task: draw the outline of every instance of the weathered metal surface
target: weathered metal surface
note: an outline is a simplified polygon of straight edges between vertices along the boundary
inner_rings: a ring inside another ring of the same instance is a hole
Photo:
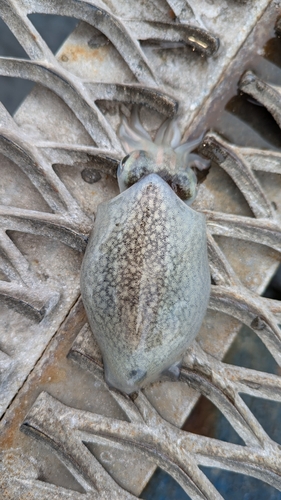
[[[280,452],[277,444],[270,439],[240,397],[239,392],[280,401],[280,377],[224,364],[221,360],[242,323],[250,325],[280,365],[280,331],[278,324],[281,308],[277,302],[259,297],[277,264],[277,254],[280,250],[280,153],[238,123],[245,135],[236,147],[234,126],[222,107],[236,91],[236,85],[262,102],[279,122],[278,90],[262,73],[262,55],[256,56],[270,36],[281,10],[279,2],[259,1],[250,6],[246,3],[177,1],[131,2],[126,0],[77,2],[1,0],[0,13],[31,59],[0,58],[0,74],[31,79],[39,83],[12,119],[4,108],[0,108],[3,186],[1,190],[1,262],[1,340],[0,347],[2,459],[0,487],[5,498],[83,498],[136,498],[157,464],[170,473],[192,498],[222,498],[198,466],[207,465],[252,475],[280,490]],[[207,216],[209,255],[213,283],[210,309],[197,341],[186,355],[180,383],[159,383],[149,387],[133,401],[107,388],[103,382],[101,356],[89,332],[81,303],[77,303],[64,324],[60,325],[79,296],[79,272],[82,254],[98,203],[117,194],[115,175],[117,162],[123,153],[116,132],[120,119],[120,105],[123,113],[128,114],[131,101],[143,106],[141,116],[146,128],[153,133],[163,118],[175,114],[178,101],[182,130],[198,135],[212,126],[216,131],[208,131],[201,145],[202,151],[213,160],[210,173],[200,188],[195,206]],[[206,395],[224,414],[246,445],[242,447],[178,430],[201,393]],[[31,12],[54,13],[76,17],[82,21],[55,57],[27,17]],[[91,185],[82,174],[87,169],[97,168],[102,177]],[[33,435],[49,446],[34,440]],[[198,49],[193,53],[186,45]]]

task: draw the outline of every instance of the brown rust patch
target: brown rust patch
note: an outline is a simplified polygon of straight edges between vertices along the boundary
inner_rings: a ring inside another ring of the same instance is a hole
[[[63,382],[66,378],[67,374],[65,369],[61,368],[58,363],[54,363],[48,366],[47,366],[39,380],[40,385],[41,384],[46,384],[50,383],[54,384],[59,382]]]
[[[84,307],[80,298],[51,341],[45,352],[31,373],[3,418],[1,423],[0,442],[0,450],[6,450],[12,448],[17,447],[22,438],[22,433],[20,433],[20,427],[26,415],[42,390],[51,390],[57,384],[66,380],[67,374],[65,367],[66,357],[72,343],[86,321],[86,317]]]
[[[178,18],[177,17],[175,13],[171,8],[168,12],[169,17],[174,21]]]
[[[69,43],[64,45],[64,51],[60,57],[61,62],[75,62],[83,60],[91,60],[89,61],[98,60],[101,64],[105,60],[108,55],[109,50],[109,46],[103,46],[99,48],[95,49],[85,46],[80,46],[76,44],[71,44]]]

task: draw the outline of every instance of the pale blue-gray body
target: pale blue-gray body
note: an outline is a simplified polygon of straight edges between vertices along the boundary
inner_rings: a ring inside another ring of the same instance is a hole
[[[210,291],[210,275],[207,256],[206,227],[204,216],[191,209],[176,195],[165,181],[155,174],[149,174],[109,202],[101,204],[98,208],[94,229],[90,237],[82,267],[81,278],[81,292],[90,325],[102,352],[106,378],[109,384],[127,393],[131,393],[160,378],[162,372],[181,360],[185,350],[198,333],[207,308]]]

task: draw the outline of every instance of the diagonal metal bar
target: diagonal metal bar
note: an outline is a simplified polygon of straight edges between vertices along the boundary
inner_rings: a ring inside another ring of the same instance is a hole
[[[196,341],[187,351],[181,373],[181,380],[210,399],[223,413],[246,443],[250,445],[263,446],[269,438],[237,393],[242,392],[257,396],[275,400],[275,390],[278,394],[277,401],[281,396],[281,383],[279,377],[245,369],[244,368],[240,378],[240,368],[224,364],[202,350]],[[87,323],[76,339],[69,354],[71,358],[78,362],[82,367],[92,372],[104,384],[101,354]],[[110,391],[112,395],[132,422],[140,422],[139,413],[135,412],[131,401],[116,391]],[[155,419],[155,409],[150,417]],[[160,425],[155,420],[154,425]]]
[[[223,139],[216,132],[208,132],[204,137],[199,149],[202,154],[213,160],[228,173],[244,196],[250,207],[256,217],[269,218],[274,216],[272,208],[259,182],[254,175],[251,169],[237,152],[232,149],[232,146]]]
[[[37,286],[37,290],[22,286],[15,283],[8,283],[4,281],[0,281],[0,296],[4,303],[11,307],[21,314],[25,314],[37,321],[41,321],[45,315],[49,313],[57,304],[60,297],[60,293],[45,289],[37,283],[33,283]]]
[[[136,448],[138,449],[138,454],[149,460],[153,459],[154,463],[170,475],[193,500],[222,500],[221,496],[211,483],[201,471],[195,462],[191,454],[189,454],[186,450],[185,453],[187,460],[178,464],[179,460],[166,454],[160,453],[155,450],[151,451],[151,446],[143,446],[140,444],[133,444],[129,436],[129,442],[125,439],[121,441],[118,439],[106,438],[103,434],[93,435],[90,433],[82,431],[79,432],[80,438],[91,443],[100,443],[109,445],[120,450],[126,455],[126,452]],[[188,473],[185,472],[188,468]]]
[[[126,25],[138,40],[154,40],[168,42],[181,42],[192,47],[202,54],[208,57],[216,53],[219,47],[219,39],[217,38],[209,32],[201,28],[189,24],[173,23],[166,23],[147,21],[138,22],[134,20],[126,21]]]
[[[209,382],[200,374],[194,372],[183,367],[181,371],[180,380],[196,390],[200,390],[200,393],[212,401],[216,406],[220,410],[247,445],[252,446],[256,446],[263,443],[267,437],[262,428],[247,407],[243,401],[233,390],[232,394],[229,387],[223,391],[217,388],[215,384]],[[215,373],[211,375],[215,377]]]
[[[116,490],[113,479],[108,483],[107,472],[89,471],[89,460],[85,461],[87,449],[83,450],[82,441],[93,442],[91,434],[101,435],[115,441],[122,441],[123,446],[131,448],[138,447],[140,453],[152,458],[177,480],[188,494],[197,500],[218,500],[222,498],[197,466],[192,454],[185,450],[184,454],[178,452],[177,444],[172,444],[171,438],[175,438],[170,424],[166,423],[155,433],[152,426],[138,423],[134,424],[104,417],[99,415],[75,410],[63,405],[46,393],[41,393],[35,404],[30,411],[23,424],[21,429],[47,441],[62,455],[65,463],[72,468],[80,464],[79,472],[87,483],[95,484],[98,490],[111,487]],[[159,443],[160,431],[164,432],[163,442]],[[180,465],[177,459],[182,454]],[[132,440],[132,433],[136,434],[136,438]],[[143,400],[142,409],[144,414],[144,404]],[[90,480],[95,473],[94,481]]]
[[[48,60],[51,62],[55,62],[55,58],[45,42],[25,14],[20,1],[14,0],[0,0],[0,16],[15,36],[31,59],[44,60]]]
[[[14,367],[15,362],[14,362],[13,358],[1,350],[0,351],[0,383],[2,384],[4,383]]]
[[[99,146],[120,151],[120,144],[113,130],[84,87],[82,83],[78,78],[64,70],[58,65],[50,65],[50,63],[44,62],[25,61],[20,59],[8,58],[0,57],[0,74],[4,76],[11,76],[23,78],[31,80],[41,84],[53,91],[57,95],[67,104],[84,126],[93,139],[97,142]]]
[[[70,452],[72,456],[76,449],[78,462],[76,468],[80,460],[80,447],[77,449],[77,438],[85,442],[96,442],[96,436],[115,442],[121,443],[124,448],[137,448],[141,452],[151,457],[168,469],[167,464],[172,463],[176,468],[167,470],[174,475],[179,483],[184,471],[192,475],[193,481],[185,484],[185,489],[194,498],[217,499],[221,497],[202,473],[195,474],[194,461],[202,465],[215,466],[229,470],[245,473],[263,480],[281,490],[281,479],[278,465],[280,458],[280,452],[279,447],[269,440],[265,449],[246,446],[240,446],[231,444],[182,431],[173,426],[154,413],[153,409],[144,396],[140,395],[134,400],[144,419],[143,424],[137,423],[130,423],[67,407],[63,405],[46,393],[41,394],[27,416],[22,426],[23,430],[49,442],[62,455]],[[65,463],[69,460],[70,455],[64,458]],[[180,464],[180,470],[176,476],[176,470]]]
[[[22,210],[13,207],[1,206],[0,211],[1,242],[0,251],[2,258],[2,270],[11,282],[0,281],[0,294],[4,303],[21,313],[26,314],[33,319],[39,321],[54,308],[61,294],[48,289],[38,279],[25,258],[6,234],[6,230],[14,230],[38,234],[54,238],[80,251],[85,248],[88,233],[92,225],[90,220],[85,215],[52,169],[51,165],[35,146],[31,144],[2,105],[0,111],[1,124],[0,129],[0,149],[2,153],[17,164],[28,177],[54,211],[59,212],[59,215],[51,214],[29,210]]]
[[[213,439],[205,438],[201,436],[188,434],[186,441],[193,450],[196,455],[199,464],[202,465],[222,468],[230,471],[249,475],[265,482],[271,485],[280,491],[281,487],[281,479],[278,464],[280,460],[278,446],[274,446],[270,443],[267,449],[257,451],[255,448],[246,446],[245,447],[227,443]]]
[[[281,364],[281,332],[274,316],[271,312],[265,309],[265,304],[263,298],[244,288],[231,288],[223,286],[212,286],[209,308],[215,310],[220,311],[237,319],[254,330],[271,353],[274,358],[279,365]]]
[[[97,6],[95,2],[80,0],[68,0],[68,2],[62,2],[59,0],[33,0],[32,7],[28,1],[23,0],[22,4],[28,13],[36,12],[39,13],[51,14],[55,11],[57,15],[73,17],[84,21],[98,29],[110,40],[121,55],[137,79],[143,83],[154,86],[157,83],[156,78],[150,65],[139,45],[133,38],[128,31],[122,21],[106,10]]]
[[[201,349],[200,345],[195,341],[192,346],[187,352],[184,359],[184,365],[202,372],[213,381],[218,377],[223,380],[225,384],[230,384],[236,393],[242,393],[274,401],[281,402],[281,380],[279,376],[259,371],[227,364],[220,361]]]
[[[4,257],[6,264],[3,271],[13,282],[0,281],[0,295],[2,299],[7,305],[12,307],[21,313],[24,313],[39,322],[48,312],[53,309],[59,300],[60,294],[51,290],[46,288],[37,278],[31,270],[29,264],[25,258],[2,229],[0,232],[1,238],[1,245],[0,252]]]
[[[119,141],[111,127],[95,103],[99,99],[115,100],[123,102],[132,102],[146,105],[166,115],[171,116],[177,111],[177,102],[172,98],[160,91],[135,85],[123,85],[96,83],[88,81],[84,82],[77,77],[68,72],[58,65],[54,65],[44,62],[25,61],[20,59],[8,58],[0,58],[0,74],[4,76],[11,76],[24,78],[32,80],[45,86],[51,90],[61,98],[70,108],[85,127],[91,136],[99,146],[115,150],[122,154]]]
[[[279,126],[281,128],[281,91],[260,79],[251,71],[246,71],[242,76],[240,80],[238,85],[239,89],[255,98],[259,102],[264,105],[274,118]]]
[[[268,436],[260,424],[243,401],[239,395],[235,384],[226,378],[223,369],[221,372],[222,363],[215,364],[214,357],[210,363],[208,356],[200,349],[199,345],[195,343],[194,348],[189,350],[189,355],[185,356],[184,363],[180,375],[180,380],[186,383],[212,401],[223,414],[247,445],[258,447],[264,447],[270,440]]]
[[[217,285],[221,285],[222,291],[226,285],[229,291],[229,298],[220,293],[220,286],[216,287],[212,286],[211,298],[209,306],[212,310],[212,299],[217,303],[218,309],[225,313],[229,314],[243,322],[255,330],[270,351],[274,350],[271,344],[272,338],[274,338],[273,342],[277,342],[278,346],[281,336],[276,315],[281,314],[281,309],[280,302],[263,298],[244,287],[237,277],[224,255],[210,235],[208,233],[208,249],[210,260],[210,265],[212,272],[212,276]],[[262,313],[251,320],[251,315],[259,311]],[[230,299],[228,311],[224,304]],[[236,314],[229,313],[231,309],[236,310]],[[239,314],[239,309],[244,310],[244,314]],[[278,358],[280,364],[280,358],[278,356],[278,347],[276,357]],[[263,330],[267,330],[267,332],[262,333]],[[232,307],[230,304],[233,299]]]
[[[55,451],[59,458],[67,467],[79,483],[85,490],[88,493],[100,494],[102,499],[104,494],[110,492],[112,496],[110,498],[118,500],[132,500],[137,498],[127,492],[117,485],[111,477],[86,447],[73,428],[73,422],[71,423],[65,413],[66,407],[46,393],[41,393],[35,404],[26,418],[21,428],[24,432],[33,436],[41,440]]]
[[[169,5],[174,12],[177,17],[180,21],[185,20],[187,16],[188,17],[194,15],[192,8],[186,0],[167,0],[168,5]]]
[[[80,208],[76,200],[70,195],[65,186],[52,170],[51,166],[35,147],[28,142],[22,134],[0,127],[0,152],[16,163],[27,176],[38,190],[53,211],[68,215],[73,214],[74,218],[81,221],[82,225],[89,224],[89,221]]]
[[[132,446],[149,449],[154,448],[154,454],[165,451],[165,456],[170,457],[174,452],[177,457],[177,461],[182,467],[186,466],[186,459],[190,460],[190,454],[194,456],[197,462],[201,465],[213,466],[246,474],[262,479],[278,489],[281,489],[281,481],[280,472],[277,464],[280,453],[278,446],[269,441],[267,449],[239,446],[208,438],[183,431],[172,426],[163,420],[156,422],[159,426],[155,433],[155,422],[147,422],[141,426],[108,419],[104,422],[101,417],[91,414],[84,415],[79,421],[79,428],[83,433],[84,438],[91,442],[95,442],[95,435],[107,437],[108,441],[121,441],[124,448],[131,442]],[[211,489],[207,498],[214,498],[210,495]],[[172,442],[176,443],[176,451]],[[90,434],[94,434],[91,440]],[[143,401],[137,404],[142,405]],[[122,439],[122,435],[127,436]]]
[[[23,500],[24,498],[28,498],[28,500],[108,500],[109,497],[102,496],[93,492],[86,494],[73,491],[60,487],[58,491],[58,487],[49,483],[44,483],[40,480],[32,479],[25,479],[21,478],[20,469],[17,474],[13,476],[10,474],[9,478],[1,476],[2,482],[1,486],[4,492],[6,489],[12,496],[12,500]]]
[[[19,209],[14,207],[0,206],[0,224],[3,229],[12,231],[17,231],[36,234],[58,240],[71,247],[79,251],[83,251],[85,249],[88,233],[81,232],[80,228],[74,225],[73,220],[68,220],[64,217],[58,215],[30,210]]]
[[[41,142],[36,142],[36,147],[44,153],[52,164],[63,164],[71,166],[77,166],[81,163],[105,173],[115,178],[117,177],[117,169],[120,161],[120,157],[118,158],[115,153],[90,146],[86,146],[75,144],[71,144],[73,145],[50,142],[39,141]]]
[[[233,385],[226,375],[235,371],[235,367],[229,367],[220,362],[200,349],[199,345],[195,343],[189,350],[185,358],[184,365],[188,364],[189,370],[184,367],[181,373],[182,381],[184,381],[208,397],[220,408],[237,431],[246,442],[252,446],[259,447],[271,447],[271,441],[258,422],[238,395],[235,385]],[[154,428],[161,426],[161,418],[149,403],[141,392],[135,402],[142,416],[148,425]],[[257,378],[254,370],[244,370],[250,380],[255,376],[255,382]],[[278,377],[271,377],[272,384],[277,384]],[[258,383],[262,384],[262,378],[261,376]],[[223,466],[228,466],[225,462]],[[215,463],[218,465],[219,461]],[[229,469],[234,465],[232,464]]]
[[[91,333],[88,325],[85,325],[76,339],[68,356],[76,361],[83,367],[92,372],[99,380],[103,381],[103,372],[101,356],[97,345]],[[115,390],[110,390],[112,397],[116,400],[131,422],[135,424],[142,424],[144,419],[149,422],[152,428],[161,425],[161,418],[147,400],[145,396],[140,392],[134,406],[131,399]],[[173,466],[166,453],[163,460],[162,453],[152,452],[145,447],[140,445],[139,452],[147,458],[152,458],[162,468],[174,477],[181,485],[191,496],[191,498],[205,498],[197,495],[198,494],[186,486],[187,479],[184,474],[177,466]],[[115,441],[115,445],[120,446],[125,452],[126,448],[126,437],[124,442],[119,440]],[[203,481],[205,484],[205,480],[200,471],[198,478],[198,486]],[[192,475],[198,475],[198,469],[193,467]],[[99,440],[105,437],[103,434],[98,436]],[[220,498],[210,489],[215,498]],[[88,441],[92,441],[91,436],[87,435]],[[96,442],[97,435],[95,435],[92,442]],[[210,487],[207,482],[206,487]],[[109,444],[112,445],[111,439]]]
[[[211,234],[209,230],[207,230],[207,242],[209,262],[210,267],[211,271],[211,275],[213,280],[216,285],[235,286],[239,286],[240,284],[239,280],[236,274],[230,265],[228,261],[223,253],[215,241]]]
[[[67,216],[73,216],[75,222],[79,222],[82,227],[90,227],[91,222],[81,209],[77,202],[71,195],[64,185],[54,172],[51,164],[46,155],[42,155],[39,149],[35,146],[34,141],[31,145],[29,138],[23,133],[9,114],[2,104],[0,106],[0,152],[14,162],[27,176],[49,205],[51,209]]]
[[[281,231],[280,226],[277,222],[266,219],[255,219],[253,218],[203,210],[202,212],[204,213],[207,219],[207,225],[209,230],[212,234],[235,238],[254,242],[268,246],[279,252],[281,251]]]
[[[51,311],[55,306],[59,300],[60,294],[49,289],[40,282],[32,271],[28,262],[4,231],[0,230],[1,243],[0,252],[4,260],[4,266],[2,270],[12,282],[0,281],[0,295],[3,301],[9,306],[21,313],[24,313],[36,321],[40,321],[44,315]]]
[[[3,127],[4,129],[8,129],[17,133],[19,132],[19,128],[18,126],[12,117],[4,106],[3,103],[0,102],[0,127]]]
[[[132,85],[116,84],[88,81],[84,80],[83,83],[85,88],[91,93],[93,101],[102,100],[110,100],[128,103],[132,103],[140,105],[144,105],[155,110],[160,113],[165,115],[171,117],[177,112],[178,106],[178,102],[172,97],[162,92],[158,89],[151,88],[142,86],[138,84]]]
[[[252,170],[257,171],[261,171],[271,173],[281,174],[281,153],[278,151],[269,150],[265,150],[254,148],[239,147],[235,145],[231,145],[233,149],[238,152],[252,169]]]
[[[279,401],[281,392],[281,381],[279,376],[271,374],[224,363],[205,351],[200,347],[199,343],[195,341],[192,346],[188,350],[185,357],[185,364],[190,367],[198,368],[208,375],[210,375],[214,369],[214,373],[218,372],[221,377],[227,382],[228,381],[235,383],[235,391],[250,394],[258,397],[262,397],[267,399]],[[260,382],[264,380],[265,377],[265,386]]]
[[[185,446],[193,452],[197,446],[197,454],[196,459],[203,465],[216,466],[249,474],[264,480],[280,489],[281,483],[267,461],[279,449],[268,437],[239,396],[235,385],[231,379],[239,377],[239,368],[226,365],[204,352],[196,342],[188,351],[183,364],[188,365],[189,369],[183,368],[182,372],[183,380],[210,398],[224,413],[234,427],[246,442],[252,446],[246,448],[228,444],[194,435],[188,433],[184,433]],[[134,402],[147,425],[160,430],[162,438],[166,435],[161,426],[166,424],[147,400],[140,392]],[[83,356],[87,359],[88,364],[87,368],[96,373],[96,367],[97,352],[95,347],[91,346],[90,335],[86,341],[81,334],[79,343],[80,353],[80,362]],[[252,391],[251,381],[258,392],[257,379],[259,375],[259,382],[264,374],[244,369],[239,387]],[[280,382],[278,377],[268,375],[269,392],[272,385],[272,395],[274,400],[274,385],[280,389]],[[112,433],[108,434],[108,424],[104,424],[107,430],[99,433],[99,437],[107,437],[111,443]],[[88,424],[85,431],[85,435],[89,432],[94,432],[92,443],[96,438],[96,430],[90,429]],[[180,438],[182,431],[178,431],[178,437],[174,438],[179,448]],[[124,433],[127,437],[131,435],[127,428]],[[140,423],[139,417],[130,421]],[[263,462],[263,473],[258,467]],[[139,431],[134,430],[134,438]],[[263,392],[255,394],[261,396]],[[247,388],[247,379],[250,384]],[[120,398],[124,397],[120,394]]]
[[[1,229],[0,232],[0,239],[1,243],[0,248],[0,253],[4,263],[3,271],[10,281],[16,281],[26,286],[30,286],[35,283],[31,272],[29,264],[25,258],[16,246],[6,234],[5,230]]]

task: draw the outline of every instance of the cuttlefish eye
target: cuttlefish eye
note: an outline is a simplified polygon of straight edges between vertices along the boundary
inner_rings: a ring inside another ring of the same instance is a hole
[[[117,177],[119,177],[119,176],[122,172],[124,168],[124,166],[130,155],[129,154],[125,156],[119,163],[117,173]]]
[[[152,160],[149,156],[148,152],[140,150],[134,151],[130,154],[127,155],[120,161],[117,172],[117,178],[120,190],[121,193],[137,182],[143,177],[149,173],[156,171],[151,164]]]
[[[189,168],[185,170],[179,171],[178,173],[165,179],[172,189],[180,199],[189,205],[193,202],[196,196],[197,192],[197,179],[195,174],[193,170]]]
[[[117,178],[120,191],[121,192],[123,192],[126,188],[126,186],[124,180],[124,168],[127,160],[128,160],[130,156],[129,154],[125,156],[119,163],[117,171]]]
[[[130,155],[129,154],[125,156],[121,161],[121,163],[120,161],[122,168],[129,157]]]

